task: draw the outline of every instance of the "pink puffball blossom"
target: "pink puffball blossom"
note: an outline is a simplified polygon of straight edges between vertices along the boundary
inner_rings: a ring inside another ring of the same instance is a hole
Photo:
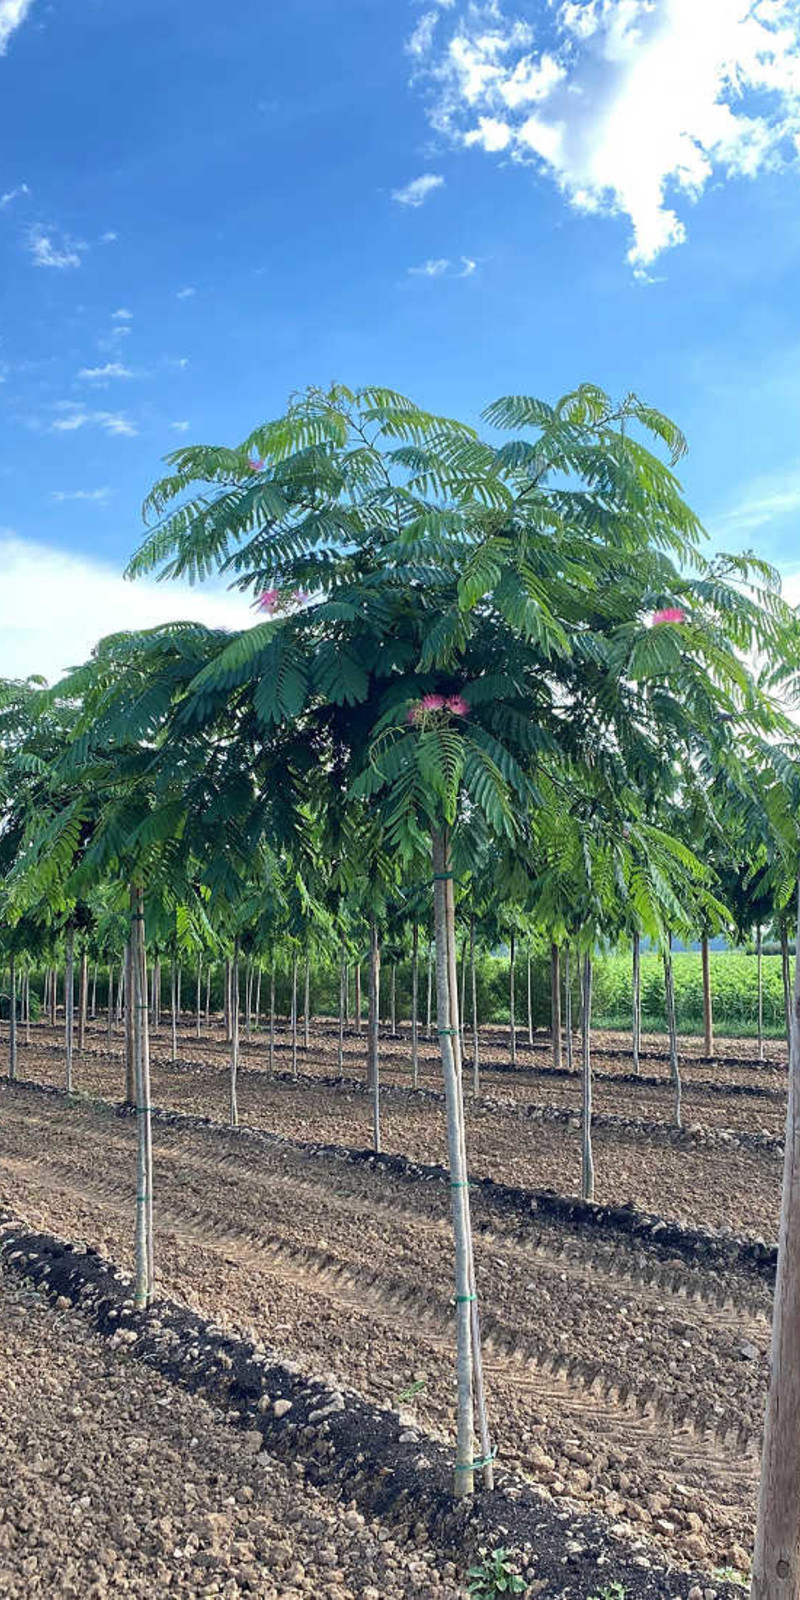
[[[248,469],[253,472],[259,472],[263,470],[264,466],[264,459],[257,459],[248,461]]]
[[[444,709],[446,702],[444,697],[438,694],[426,694],[422,698],[419,704],[423,712],[435,711]]]
[[[686,613],[681,607],[668,607],[655,612],[652,619],[652,627],[661,624],[683,623],[686,619]]]
[[[462,717],[468,715],[469,709],[467,702],[461,694],[456,694],[447,698],[445,702],[446,707],[451,713]]]
[[[277,605],[279,598],[279,589],[270,589],[265,591],[258,597],[257,604],[258,609],[265,612],[270,613],[274,610]]]

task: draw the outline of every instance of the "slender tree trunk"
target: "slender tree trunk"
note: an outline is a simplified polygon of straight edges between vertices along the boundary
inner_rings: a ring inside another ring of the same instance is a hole
[[[460,982],[459,1021],[462,1059],[465,1051],[466,989],[468,946],[468,936],[465,932],[462,942],[460,974]]]
[[[224,966],[224,1015],[226,1043],[231,1043],[232,1037],[231,1000],[232,996],[231,985],[231,962],[226,959]]]
[[[182,968],[179,960],[177,968],[177,977],[176,981],[177,997],[177,1007],[178,1021],[179,1023],[182,1015],[182,997],[181,993],[182,979]]]
[[[454,1491],[458,1497],[472,1494],[474,1486],[472,1320],[471,1311],[473,1291],[471,1286],[468,1217],[469,1200],[467,1171],[464,1153],[462,1110],[454,1047],[452,979],[448,934],[448,912],[446,888],[450,860],[446,836],[435,833],[432,838],[437,1011],[447,1113],[447,1128],[455,1249],[457,1420],[457,1443]]]
[[[757,1027],[758,1049],[758,1059],[763,1062],[764,1056],[764,1002],[763,979],[763,929],[760,923],[757,928]]]
[[[125,951],[124,1012],[125,1034],[125,1100],[128,1105],[136,1105],[136,1076],[135,1009],[138,1002],[137,997],[135,965],[137,948],[129,938]],[[146,988],[143,996],[146,1001]]]
[[[54,967],[51,972],[50,1020],[51,1026],[55,1029],[57,1017],[57,968]]]
[[[9,958],[9,1077],[11,1081],[15,1081],[17,1077],[17,1024],[16,1001],[16,978],[15,955],[11,952]]]
[[[641,1070],[641,936],[638,930],[633,933],[632,964],[633,1016],[632,1039],[633,1067],[634,1074],[640,1075]]]
[[[261,990],[262,980],[261,958],[259,958],[259,963],[257,968],[256,985],[254,1016],[254,1025],[257,1032],[260,1025]]]
[[[66,1061],[66,1091],[71,1094],[73,1086],[74,1009],[74,931],[71,926],[67,931],[66,946],[65,994],[65,1039]]]
[[[675,1126],[680,1129],[682,1125],[682,1090],[678,1049],[678,1042],[672,955],[672,937],[668,934],[663,956],[667,1020],[669,1040],[669,1053],[670,1075],[674,1090],[675,1118]]]
[[[88,1004],[88,956],[85,939],[82,944],[79,973],[79,994],[78,1033],[77,1046],[79,1051],[84,1051]]]
[[[362,973],[361,962],[356,964],[355,975],[355,1000],[356,1022],[356,1033],[359,1038],[362,1032]]]
[[[432,996],[433,974],[433,955],[434,945],[430,940],[428,946],[427,987],[427,999],[426,1022],[427,1033],[429,1041],[431,1040],[433,1035],[432,1022]]]
[[[515,1005],[515,977],[516,943],[515,935],[512,930],[510,938],[509,979],[509,1004],[511,1065],[515,1068],[517,1061]]]
[[[551,1026],[552,1062],[554,1069],[561,1070],[562,1066],[561,1009],[560,954],[558,945],[554,941],[551,945]]]
[[[417,1089],[419,1082],[419,928],[416,918],[413,923],[412,934],[412,989],[411,1012],[411,1051],[412,1079],[413,1087]]]
[[[378,1154],[381,1150],[381,1119],[379,1051],[380,987],[380,943],[377,922],[373,917],[370,922],[369,1004],[368,1019],[367,1083],[372,1092],[373,1118],[373,1146]]]
[[[714,1049],[713,1002],[712,995],[710,961],[710,950],[708,936],[704,934],[701,939],[701,952],[703,999],[704,1047],[706,1057],[713,1057]]]
[[[774,1302],[770,1376],[761,1462],[761,1474],[751,1592],[752,1600],[796,1600],[800,1590],[800,962],[796,964],[791,1014],[789,1086],[777,1268]],[[800,947],[800,892],[798,896],[798,951]]]
[[[131,886],[131,927],[130,940],[132,981],[130,994],[133,1025],[135,1075],[135,1100],[137,1111],[137,1190],[135,1304],[137,1309],[144,1309],[153,1301],[155,1289],[153,1223],[152,1140],[150,1090],[146,952],[142,888]]]
[[[310,957],[307,952],[305,960],[304,983],[304,1049],[308,1052],[310,1045]]]
[[[118,1026],[122,1024],[123,1018],[123,1008],[126,1003],[127,987],[126,973],[127,961],[127,945],[126,952],[120,965],[120,972],[117,989],[116,1012],[116,1021]]]
[[[780,926],[781,958],[787,1043],[791,1050],[792,1026],[792,993],[788,926],[785,918],[782,918]],[[795,974],[800,963],[796,957]]]
[[[107,1049],[110,1053],[112,1047],[113,1037],[114,1002],[114,984],[113,965],[109,963],[107,969],[107,985],[108,989],[107,998],[107,1029],[106,1033],[107,1041]]]
[[[393,1038],[397,1037],[396,983],[396,962],[393,961],[391,966],[390,979],[390,1018],[391,1034]]]
[[[346,965],[344,941],[342,941],[340,951],[339,996],[337,1055],[338,1072],[343,1075],[344,1057],[344,1033],[346,1002]]]
[[[349,1026],[350,1014],[350,973],[349,962],[345,960],[344,983],[344,1022],[345,1026]]]
[[[582,1111],[582,1199],[593,1202],[595,1179],[592,1145],[592,1096],[591,1035],[592,979],[592,957],[590,951],[585,951],[582,958],[581,1010]]]
[[[298,1046],[298,961],[297,954],[293,953],[292,964],[291,1024],[292,1058],[292,1069],[295,1080],[298,1076],[298,1058],[297,1054]]]
[[[31,1001],[30,978],[30,966],[26,966],[24,976],[24,1000],[25,1022],[26,1035],[25,1039],[26,1045],[30,1045],[31,1041]]]
[[[206,1028],[208,1028],[210,1021],[210,1008],[211,996],[212,974],[212,964],[209,963],[206,976],[205,1005],[205,1020]]]
[[[171,966],[170,1010],[171,1022],[171,1059],[174,1064],[177,1060],[177,1022],[178,1012],[176,963],[174,957]]]
[[[153,966],[153,1008],[154,1026],[156,1030],[160,1030],[162,1019],[162,990],[160,957],[156,957]]]
[[[564,950],[564,1016],[567,1069],[571,1074],[574,1070],[573,1027],[572,982],[570,949],[567,943]]]
[[[247,1040],[251,1038],[254,970],[251,960],[248,958],[246,970],[245,995],[245,1033]]]
[[[91,1020],[96,1020],[97,1006],[97,993],[98,971],[98,965],[95,961],[93,969],[92,989],[91,1000],[91,1011],[90,1009]]]
[[[237,1088],[238,1084],[239,1044],[239,945],[237,936],[234,942],[233,959],[231,965],[231,1043],[230,1066],[230,1123],[234,1128],[239,1123]]]
[[[472,1018],[473,1072],[472,1084],[473,1096],[477,1098],[480,1092],[480,1064],[479,1025],[477,999],[477,981],[475,947],[475,917],[473,913],[470,920],[470,965]]]
[[[202,959],[198,958],[196,970],[196,993],[195,1002],[196,1024],[196,1034],[197,1038],[201,1038],[201,1007],[202,985]]]
[[[532,967],[530,945],[528,945],[526,953],[526,974],[527,996],[527,1021],[528,1039],[529,1045],[533,1046],[534,1040],[533,1014],[532,995]]]
[[[270,990],[269,1037],[269,1063],[270,1071],[274,1071],[275,1047],[275,994],[276,982],[275,961],[274,954],[271,963]]]

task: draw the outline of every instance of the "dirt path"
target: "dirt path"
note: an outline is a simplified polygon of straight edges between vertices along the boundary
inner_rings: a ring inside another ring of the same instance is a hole
[[[664,1260],[654,1247],[571,1234],[540,1219],[505,1220],[477,1195],[475,1213],[489,1393],[503,1466],[523,1469],[557,1500],[601,1510],[626,1541],[645,1534],[683,1564],[742,1565],[751,1537],[758,1439],[766,1381],[769,1293],[752,1279]],[[423,1427],[450,1438],[453,1424],[451,1246],[447,1190],[432,1184],[413,1185],[278,1144],[255,1147],[225,1132],[154,1129],[159,1272],[165,1292],[276,1349],[283,1356],[377,1400],[398,1402],[413,1384],[419,1388],[410,1410]],[[6,1088],[0,1091],[0,1149],[3,1196],[34,1225],[85,1240],[126,1265],[131,1264],[134,1133],[132,1123]]]

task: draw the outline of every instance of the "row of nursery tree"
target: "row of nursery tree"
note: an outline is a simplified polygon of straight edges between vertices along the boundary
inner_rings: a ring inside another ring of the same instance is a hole
[[[643,937],[662,951],[677,1118],[680,1104],[671,940],[780,928],[787,960],[800,862],[800,749],[792,713],[798,690],[800,631],[773,569],[751,555],[711,555],[674,472],[686,444],[671,421],[632,395],[619,404],[587,385],[552,405],[522,396],[489,405],[484,434],[383,389],[309,391],[235,447],[182,447],[145,503],[150,529],[129,576],[228,580],[243,596],[243,629],[233,634],[185,622],[102,639],[88,661],[50,689],[36,681],[6,685],[2,697],[2,935],[6,961],[54,965],[63,947],[70,1041],[75,951],[90,926],[98,956],[117,963],[124,942],[133,1089],[138,1114],[137,1297],[143,1306],[153,1297],[147,937],[160,963],[227,961],[232,1046],[231,1117],[235,1121],[241,978],[290,958],[294,1019],[308,945],[328,940],[339,953],[342,1015],[346,969],[366,962],[368,1062],[379,1142],[378,989],[381,949],[409,941],[416,958],[433,936],[432,993],[446,1100],[454,1232],[458,1414],[455,1491],[470,1493],[476,1471],[490,1480],[492,1449],[483,1396],[463,1117],[464,1011],[472,1005],[469,950],[539,937],[551,950],[553,1044],[561,1049],[562,966],[571,960],[579,981],[584,1102],[584,1194],[592,1195],[590,1029],[594,951],[627,938],[638,975]],[[800,1384],[790,1405],[770,1411],[756,1574],[769,1568],[788,1504],[800,1522]],[[799,1070],[797,1007],[786,990],[795,1070]],[[800,1341],[800,1318],[781,1335],[781,1283],[776,1336]],[[462,986],[456,913],[468,941]],[[259,618],[244,619],[248,595]]]

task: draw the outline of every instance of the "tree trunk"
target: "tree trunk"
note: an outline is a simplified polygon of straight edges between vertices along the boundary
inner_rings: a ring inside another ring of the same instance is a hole
[[[528,945],[526,953],[526,967],[527,1003],[527,1018],[528,1040],[530,1046],[533,1046],[534,1040],[532,995],[532,968],[530,946]]]
[[[116,1006],[116,1019],[117,1025],[121,1025],[123,1020],[123,1008],[126,1003],[126,997],[127,991],[126,982],[127,946],[120,967],[120,974],[118,982]]]
[[[135,1100],[137,1112],[137,1180],[135,1304],[138,1310],[144,1309],[153,1301],[155,1287],[154,1272],[152,1160],[146,952],[142,888],[131,886],[131,926],[130,939],[132,983],[129,991],[133,1021],[135,1080]]]
[[[763,930],[760,923],[757,928],[757,1023],[758,1059],[763,1062],[764,1056],[764,1002],[763,979]]]
[[[153,1023],[156,1030],[160,1030],[162,1017],[162,998],[161,965],[160,958],[156,957],[153,966]]]
[[[231,963],[226,959],[224,966],[224,1018],[226,1043],[231,1043],[232,1038],[231,1017]]]
[[[177,1060],[177,1018],[178,1012],[176,963],[174,957],[171,966],[170,1012],[171,1020],[171,1060],[174,1064]]]
[[[359,1038],[362,1032],[362,1000],[361,983],[362,975],[361,962],[356,964],[355,975],[355,999],[356,1033]]]
[[[641,935],[637,930],[633,935],[632,964],[632,1002],[633,1006],[632,1039],[633,1071],[639,1076],[641,1069]]]
[[[254,1026],[258,1032],[260,1025],[260,1015],[261,997],[262,975],[260,958],[257,969],[255,1002],[254,1011]]]
[[[582,958],[581,975],[581,1037],[582,1085],[582,1199],[593,1202],[595,1179],[592,1145],[592,1097],[591,1038],[592,978],[592,957],[590,951],[585,951]]]
[[[551,1027],[552,1061],[554,1069],[561,1070],[562,1066],[561,1011],[560,954],[558,946],[554,941],[551,945]]]
[[[670,1075],[674,1090],[675,1100],[675,1126],[680,1129],[682,1125],[682,1110],[681,1106],[682,1090],[678,1051],[678,1041],[676,1017],[671,935],[668,935],[667,942],[663,955],[666,1005],[669,1042],[669,1053]]]
[[[345,958],[344,983],[344,1022],[345,1026],[349,1026],[350,1016],[350,972],[349,963]]]
[[[771,1353],[771,1373],[767,1400],[751,1592],[752,1600],[796,1600],[800,1590],[800,964],[796,966],[791,1014],[789,1087]],[[798,950],[800,946],[800,892],[798,896]]]
[[[125,1039],[125,1100],[128,1105],[136,1105],[136,1080],[134,1015],[137,1002],[136,980],[134,968],[135,960],[134,947],[130,941],[126,944],[125,957],[124,1005]]]
[[[201,1006],[202,984],[202,959],[198,957],[196,973],[196,1037],[201,1038]]]
[[[67,932],[66,947],[65,994],[65,1040],[66,1062],[66,1091],[71,1094],[73,1085],[74,1008],[74,930],[70,927]]]
[[[239,944],[237,936],[234,942],[234,951],[231,966],[231,1042],[230,1065],[230,1124],[234,1127],[239,1124],[237,1087],[239,1058]]]
[[[574,1070],[573,1031],[572,982],[570,949],[568,943],[564,950],[564,1015],[567,1069],[571,1074]]]
[[[26,1035],[25,1039],[26,1045],[30,1045],[31,1041],[31,1012],[30,989],[30,967],[26,965],[24,976],[24,1001],[25,1023]]]
[[[412,988],[411,1011],[411,1049],[412,1081],[414,1089],[418,1087],[419,1079],[419,933],[418,923],[415,918],[413,923],[412,936]]]
[[[212,966],[210,962],[206,976],[205,1007],[205,1020],[207,1029],[210,1022],[210,1007],[211,995],[212,973]]]
[[[308,1051],[310,1044],[310,958],[307,953],[305,961],[304,984],[304,1008],[303,1012],[304,1020],[304,1049]]]
[[[516,1038],[515,1003],[515,974],[516,944],[515,935],[513,930],[510,937],[509,978],[509,1004],[511,1066],[515,1067],[517,1061]]]
[[[57,1017],[57,988],[58,984],[57,969],[54,967],[51,972],[50,1020],[51,1026],[55,1029]]]
[[[298,1078],[298,1058],[297,1054],[298,1046],[298,961],[297,954],[293,952],[292,963],[291,1023],[292,1063],[293,1078]]]
[[[373,1115],[373,1146],[378,1154],[381,1150],[381,1122],[379,1056],[380,978],[380,944],[377,923],[373,917],[370,923],[370,943],[367,1072],[367,1084],[372,1093]]]
[[[94,963],[93,973],[90,1016],[93,1021],[96,1019],[97,1001],[98,963]]]
[[[429,940],[428,945],[427,988],[427,997],[426,1024],[428,1039],[432,1040],[432,990],[433,968],[433,944]]]
[[[453,1493],[459,1497],[472,1494],[474,1486],[472,1321],[470,1309],[473,1302],[470,1271],[468,1216],[469,1204],[460,1097],[453,1042],[451,975],[449,969],[446,886],[449,857],[446,836],[435,833],[432,838],[437,1011],[447,1113],[447,1128],[455,1249],[457,1420],[457,1446]]]
[[[107,984],[108,988],[107,999],[107,1048],[110,1053],[112,1047],[113,1037],[114,1003],[114,986],[113,965],[109,963],[107,969]]]
[[[275,1041],[275,989],[276,983],[275,960],[273,955],[271,966],[270,994],[269,1039],[269,1063],[270,1071],[274,1071]]]
[[[480,1091],[480,1067],[479,1026],[477,1002],[477,981],[475,951],[475,916],[472,914],[470,921],[470,964],[471,986],[472,1028],[473,1058],[473,1096],[477,1098]]]
[[[15,956],[13,952],[9,955],[9,1077],[11,1081],[15,1081],[17,1077],[17,1033]]]
[[[254,971],[252,961],[248,958],[246,970],[245,997],[245,1033],[247,1040],[251,1038]]]
[[[466,1006],[466,988],[468,941],[468,935],[465,934],[462,941],[460,976],[459,1022],[462,1058],[464,1053]]]
[[[391,1034],[393,1038],[397,1037],[396,985],[396,963],[392,961],[390,977],[390,1012]]]
[[[787,1042],[791,1050],[792,1024],[792,993],[789,942],[787,924],[784,917],[781,921],[780,932],[783,987]],[[798,964],[796,956],[796,973]]]
[[[344,1033],[346,1002],[346,962],[344,941],[342,941],[340,951],[339,998],[337,1053],[337,1061],[339,1073],[343,1075],[344,1057]]]
[[[84,1051],[88,1004],[88,956],[85,939],[82,944],[79,973],[79,998],[77,1047],[79,1051]]]
[[[713,1005],[711,981],[709,938],[704,934],[701,939],[702,982],[703,993],[704,1048],[706,1057],[713,1058],[714,1050]]]

